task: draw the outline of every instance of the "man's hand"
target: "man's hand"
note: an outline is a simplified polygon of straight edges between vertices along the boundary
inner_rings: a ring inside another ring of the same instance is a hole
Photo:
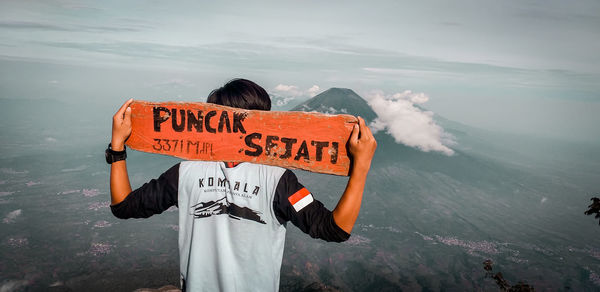
[[[364,118],[358,117],[359,124],[355,125],[348,142],[350,155],[352,156],[353,162],[353,167],[366,168],[368,169],[369,167],[377,146],[377,143],[369,127],[365,125]]]
[[[360,117],[358,117],[359,123],[355,125],[348,142],[348,149],[349,153],[352,157],[352,167],[349,179],[345,190],[336,207],[333,212],[334,220],[339,227],[350,234],[354,225],[359,213],[362,200],[363,192],[370,166],[377,144],[369,128],[365,125],[365,121]]]
[[[124,148],[124,144],[127,139],[130,135],[132,130],[131,123],[131,109],[130,105],[133,101],[133,98],[126,101],[116,113],[113,117],[112,130],[111,148],[116,151],[122,151]]]
[[[129,99],[123,104],[113,117],[112,131],[111,148],[116,151],[120,151],[124,150],[124,143],[130,135],[132,130],[131,123],[131,109],[130,105],[133,101],[133,99]],[[111,164],[110,182],[111,198],[111,204],[114,205],[123,201],[131,192],[131,188],[127,171],[125,159]]]

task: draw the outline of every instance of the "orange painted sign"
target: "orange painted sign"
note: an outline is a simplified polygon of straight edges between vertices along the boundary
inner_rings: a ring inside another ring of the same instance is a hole
[[[141,151],[169,155],[189,160],[201,160],[257,163],[292,168],[297,168],[315,172],[348,176],[350,161],[346,151],[346,143],[358,118],[350,115],[331,115],[318,113],[247,110],[199,102],[192,103],[174,102],[155,103],[135,100],[131,105],[132,111],[132,133],[126,143],[130,148]]]

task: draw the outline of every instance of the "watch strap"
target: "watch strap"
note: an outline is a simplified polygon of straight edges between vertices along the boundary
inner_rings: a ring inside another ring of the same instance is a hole
[[[124,145],[124,149],[121,151],[116,151],[112,149],[112,146],[110,142],[105,152],[106,163],[107,161],[108,165],[121,160],[125,160],[127,157],[126,148]]]

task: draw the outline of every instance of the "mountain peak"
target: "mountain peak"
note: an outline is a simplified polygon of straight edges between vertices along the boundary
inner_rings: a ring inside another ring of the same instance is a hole
[[[359,96],[353,90],[348,88],[332,87],[321,93],[330,92],[341,92],[349,94],[353,94]]]
[[[331,114],[348,114],[363,117],[368,123],[378,117],[365,100],[351,89],[345,88],[330,88],[299,105],[293,108],[292,111],[305,111],[307,112],[314,111]]]

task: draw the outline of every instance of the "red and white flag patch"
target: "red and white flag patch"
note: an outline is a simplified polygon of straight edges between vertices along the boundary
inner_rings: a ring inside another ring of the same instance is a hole
[[[305,188],[303,188],[298,191],[288,198],[289,201],[297,212],[298,212],[308,205],[314,201],[312,194]]]

